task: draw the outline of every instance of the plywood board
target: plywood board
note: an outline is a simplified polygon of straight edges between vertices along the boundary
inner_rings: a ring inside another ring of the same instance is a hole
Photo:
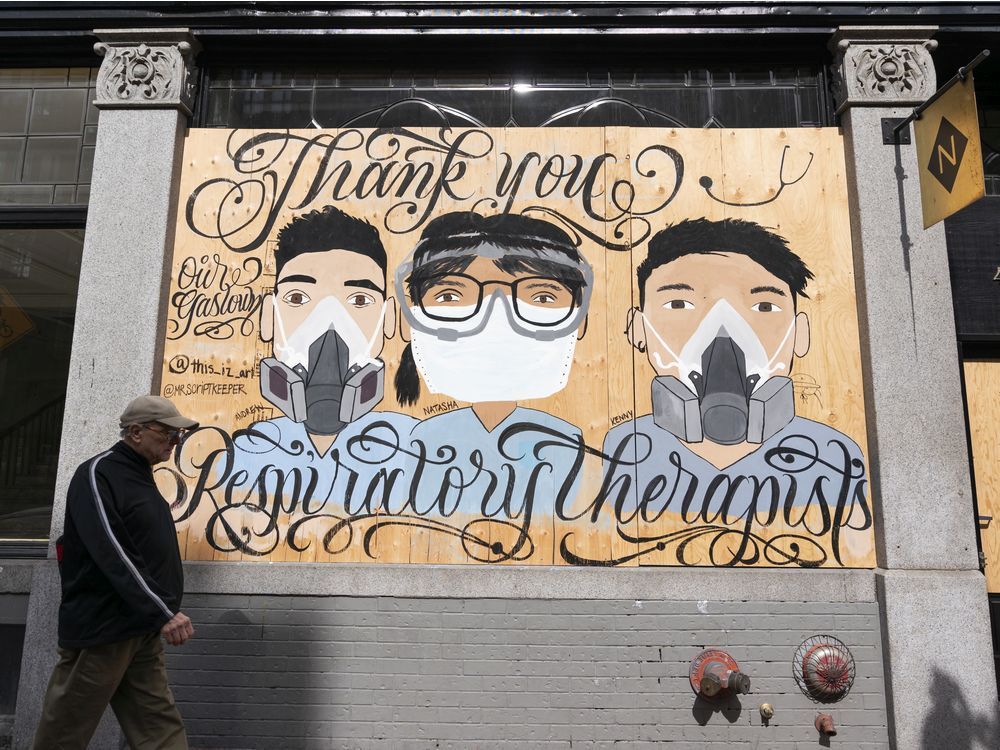
[[[1000,429],[1000,360],[977,360],[963,362],[964,375],[978,514],[982,519],[979,523],[979,533],[986,565],[987,590],[991,593],[1000,593]]]
[[[724,130],[623,128],[291,131],[191,130],[186,140],[163,352],[162,393],[204,425],[156,475],[172,504],[186,559],[250,561],[576,565],[873,566],[874,552],[864,447],[864,406],[842,138],[836,129]],[[669,414],[687,408],[680,425]]]

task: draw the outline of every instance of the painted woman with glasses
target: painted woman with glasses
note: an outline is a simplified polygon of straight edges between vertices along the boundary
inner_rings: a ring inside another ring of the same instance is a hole
[[[472,404],[422,421],[411,435],[432,450],[457,451],[453,463],[440,469],[444,502],[437,505],[444,516],[452,513],[515,518],[551,516],[554,499],[575,487],[581,430],[545,411],[518,406],[521,401],[551,397],[566,386],[577,340],[584,335],[594,273],[566,233],[548,222],[522,215],[483,216],[472,212],[454,212],[439,217],[428,224],[410,258],[396,270],[396,288],[401,304],[404,337],[409,338],[395,382],[397,397],[401,404],[415,403],[422,383],[443,402],[450,400]]]

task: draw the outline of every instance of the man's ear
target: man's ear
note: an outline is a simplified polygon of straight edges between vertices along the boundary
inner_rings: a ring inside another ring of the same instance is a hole
[[[629,341],[635,349],[641,352],[646,352],[646,337],[641,312],[638,308],[634,307],[627,310],[625,333]]]
[[[262,303],[260,317],[260,324],[259,328],[261,341],[269,342],[273,340],[274,321],[274,296],[270,294],[265,294]]]
[[[810,329],[810,325],[808,317],[805,312],[800,312],[796,315],[795,322],[795,329],[793,351],[794,355],[798,357],[804,357],[809,351],[811,340]]]
[[[394,297],[388,297],[385,303],[385,311],[383,317],[383,334],[385,339],[392,339],[395,334],[397,326],[397,307]]]
[[[586,335],[589,325],[589,315],[584,317],[584,319],[577,331],[577,340],[581,340]]]

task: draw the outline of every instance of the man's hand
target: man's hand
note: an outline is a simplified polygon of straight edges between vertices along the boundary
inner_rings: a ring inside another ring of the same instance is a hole
[[[185,614],[178,612],[174,617],[163,626],[161,630],[161,634],[170,645],[177,646],[183,645],[194,633],[194,630],[190,620]]]

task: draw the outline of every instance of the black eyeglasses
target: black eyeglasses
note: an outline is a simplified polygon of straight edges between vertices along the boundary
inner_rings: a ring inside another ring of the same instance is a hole
[[[573,313],[579,294],[579,287],[550,277],[538,276],[520,278],[512,282],[500,280],[480,280],[462,273],[455,273],[422,281],[416,290],[418,303],[424,314],[433,320],[456,322],[467,320],[475,316],[481,308],[484,297],[484,287],[493,284],[510,287],[514,313],[520,319],[531,324],[541,326],[555,326],[567,320]]]

